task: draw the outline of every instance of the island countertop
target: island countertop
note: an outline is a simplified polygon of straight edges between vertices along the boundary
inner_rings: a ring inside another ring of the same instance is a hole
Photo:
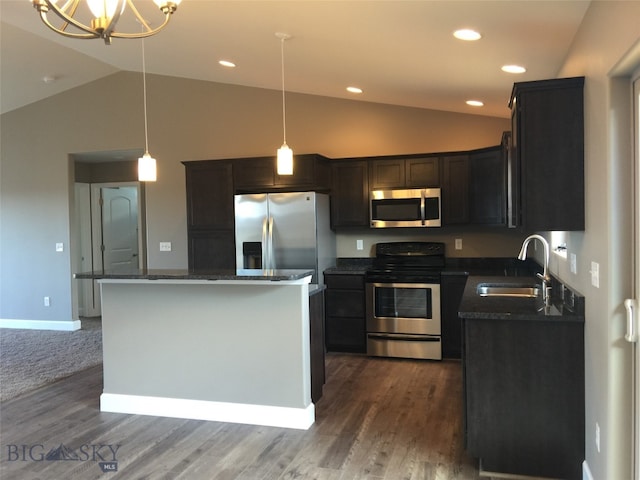
[[[239,281],[285,281],[300,280],[313,274],[313,270],[295,269],[271,269],[265,270],[255,269],[194,270],[182,269],[138,269],[127,271],[96,271],[73,274],[75,279],[99,279],[140,280],[172,280]]]

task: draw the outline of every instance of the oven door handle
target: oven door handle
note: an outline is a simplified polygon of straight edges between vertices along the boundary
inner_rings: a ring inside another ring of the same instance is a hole
[[[426,220],[426,207],[425,205],[426,201],[425,199],[426,193],[423,189],[421,192],[420,210],[421,218],[421,224],[425,226]]]
[[[372,339],[386,340],[407,341],[416,342],[414,341],[431,342],[441,342],[441,336],[416,335],[412,334],[403,334],[381,333],[368,333],[367,336]]]

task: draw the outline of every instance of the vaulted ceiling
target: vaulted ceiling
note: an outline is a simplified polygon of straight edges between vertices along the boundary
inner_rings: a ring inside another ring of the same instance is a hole
[[[504,117],[509,115],[507,104],[513,82],[556,77],[590,2],[583,0],[555,1],[421,0],[294,0],[282,1],[260,0],[183,0],[168,26],[160,33],[145,40],[147,72],[165,75],[278,90],[281,86],[281,44],[275,33],[284,32],[292,36],[284,45],[286,91],[414,107]],[[118,71],[141,71],[141,40],[114,39],[109,46],[101,40],[80,40],[66,38],[51,31],[41,22],[36,11],[28,0],[0,0],[0,106],[3,113]],[[482,40],[464,43],[452,36],[453,31],[460,28],[472,28],[482,33]],[[516,75],[504,73],[500,67],[506,64],[520,64],[527,68],[527,73]],[[470,99],[482,100],[485,107],[470,107],[464,102]],[[347,86],[359,86],[364,92],[356,96],[346,91]],[[234,61],[236,68],[226,68],[217,63],[222,59]],[[151,4],[151,0],[136,0],[137,4]]]

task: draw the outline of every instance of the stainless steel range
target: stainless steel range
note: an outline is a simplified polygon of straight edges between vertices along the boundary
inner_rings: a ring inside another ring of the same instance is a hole
[[[365,273],[366,291],[367,342],[367,354],[375,356],[441,360],[442,356],[441,341],[440,281],[441,271],[445,264],[444,244],[437,242],[394,242],[377,244],[373,266]]]

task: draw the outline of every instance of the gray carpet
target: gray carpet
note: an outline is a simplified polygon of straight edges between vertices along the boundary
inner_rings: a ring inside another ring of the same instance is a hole
[[[17,329],[0,329],[0,400],[7,400],[90,367],[100,364],[102,360],[102,346],[101,323],[99,319],[82,319],[82,329],[72,332]]]

